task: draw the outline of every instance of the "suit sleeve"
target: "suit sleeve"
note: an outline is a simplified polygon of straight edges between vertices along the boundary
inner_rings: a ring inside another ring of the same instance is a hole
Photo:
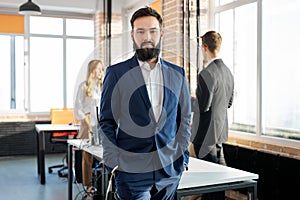
[[[100,108],[100,133],[102,137],[103,154],[103,158],[105,165],[109,168],[113,168],[118,165],[118,150],[116,141],[117,133],[116,135],[117,125],[117,118],[118,114],[112,112],[112,107],[116,108],[118,105],[118,101],[112,97],[117,81],[116,77],[109,67],[106,69],[106,74],[104,79],[101,99]],[[113,110],[118,110],[117,108]]]
[[[190,127],[191,117],[191,105],[190,94],[187,81],[185,76],[184,69],[183,72],[183,82],[179,99],[180,106],[179,104],[180,112],[180,123],[177,134],[179,134],[180,138],[179,142],[181,149],[184,153],[184,162],[187,164],[189,160],[189,153],[188,149],[191,133]]]
[[[234,94],[234,91],[233,91],[229,101],[228,108],[230,108],[232,106]]]
[[[213,94],[213,80],[210,75],[209,73],[204,71],[205,72],[200,73],[198,77],[198,82],[196,92],[197,100],[198,98],[199,109],[201,113],[209,111],[209,110],[211,106]]]

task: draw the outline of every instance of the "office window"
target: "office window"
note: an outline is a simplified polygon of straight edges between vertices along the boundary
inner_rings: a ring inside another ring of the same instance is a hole
[[[73,107],[73,100],[75,88],[78,84],[76,82],[80,73],[81,68],[87,68],[86,63],[94,49],[94,31],[93,20],[81,19],[57,18],[35,16],[31,16],[30,19],[30,67],[29,108],[30,112],[49,112],[50,108],[59,107]]]
[[[71,19],[66,19],[66,34],[72,36],[84,36],[93,37],[94,32],[92,31],[94,28],[94,22],[91,20],[72,19]]]
[[[10,36],[1,35],[0,38],[0,58],[1,62],[0,67],[0,77],[1,75],[0,82],[0,92],[1,96],[0,107],[2,109],[9,109],[10,107],[11,101],[10,103],[11,96],[11,92],[10,88],[11,84],[10,80],[11,72],[11,64],[10,55],[11,51],[10,40]]]
[[[256,137],[264,136],[281,137],[292,139],[300,140],[300,90],[297,89],[300,82],[298,75],[300,71],[299,67],[295,63],[300,46],[300,40],[298,36],[300,32],[299,24],[296,19],[300,18],[300,3],[296,0],[271,0],[257,1],[249,0],[223,1],[215,1],[215,8],[213,9],[215,29],[221,33],[223,37],[222,56],[225,62],[231,69],[234,75],[235,81],[235,97],[233,106],[230,110],[230,126],[232,130],[251,134]]]
[[[24,37],[17,35],[0,35],[0,80],[0,94],[1,98],[0,103],[0,110],[3,112],[15,111],[17,110],[23,113],[24,109]]]
[[[30,17],[30,33],[33,34],[45,34],[58,35],[62,35],[63,33],[63,18],[42,17],[41,17]]]
[[[66,92],[67,102],[67,107],[73,107],[78,87],[80,82],[84,81],[86,78],[86,71],[89,60],[93,59],[94,54],[93,50],[94,45],[94,41],[92,40],[78,39],[73,39],[69,38],[71,39],[67,39],[66,47],[68,51],[67,50],[66,61],[67,65],[66,66],[66,75],[67,73],[66,79],[68,80],[66,88],[67,88]]]
[[[56,108],[63,107],[63,81],[64,77],[63,64],[63,38],[32,37],[30,40],[30,106],[31,112],[49,111],[50,108]],[[49,108],[50,104],[52,106]]]
[[[257,65],[257,61],[256,57],[257,51],[257,47],[256,43],[257,39],[256,35],[257,29],[257,17],[257,7],[256,3],[248,4],[247,5],[223,11],[216,15],[218,30],[221,34],[223,39],[221,51],[221,56],[234,75],[235,85],[235,91],[233,108],[229,109],[229,118],[231,129],[255,133],[256,125],[256,87]]]
[[[262,86],[263,102],[263,133],[267,135],[273,135],[300,139],[300,89],[299,91],[300,80],[299,76],[300,72],[299,64],[297,64],[297,58],[299,57],[300,41],[300,23],[296,20],[300,18],[300,2],[297,0],[264,0],[262,4],[263,8],[262,23],[263,23],[262,40],[262,78],[263,82]]]
[[[234,1],[236,0],[215,0],[215,5],[217,6],[222,5],[233,2]]]

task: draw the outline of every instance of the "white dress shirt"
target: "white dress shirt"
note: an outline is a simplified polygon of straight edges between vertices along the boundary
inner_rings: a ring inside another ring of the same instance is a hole
[[[74,107],[74,113],[77,120],[82,120],[84,119],[86,114],[90,113],[91,117],[91,126],[93,127],[97,127],[98,123],[97,116],[97,111],[96,107],[98,107],[100,103],[100,98],[101,94],[100,89],[96,84],[93,84],[93,90],[92,97],[88,97],[86,94],[86,83],[84,80],[79,86],[76,97]]]
[[[164,95],[163,88],[164,88],[162,70],[160,61],[159,63],[158,61],[153,69],[151,69],[149,64],[146,62],[139,61],[139,65],[140,65],[145,82],[148,94],[149,100],[150,100],[156,121],[159,119],[162,109]]]

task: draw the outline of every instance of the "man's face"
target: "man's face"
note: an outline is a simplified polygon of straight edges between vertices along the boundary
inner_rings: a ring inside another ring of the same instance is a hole
[[[161,37],[163,37],[163,32],[160,28],[158,20],[154,17],[150,16],[145,16],[147,17],[142,17],[135,20],[134,23],[134,28],[131,33],[131,35],[133,42],[133,46],[139,59],[143,61],[147,61],[157,57],[159,56],[161,43]]]

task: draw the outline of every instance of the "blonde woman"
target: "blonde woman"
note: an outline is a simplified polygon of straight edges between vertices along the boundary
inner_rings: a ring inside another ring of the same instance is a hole
[[[80,122],[80,130],[78,134],[77,138],[84,139],[88,139],[96,145],[102,143],[99,140],[98,128],[97,109],[100,103],[100,99],[102,87],[102,79],[104,75],[104,68],[100,60],[91,60],[88,65],[87,74],[86,80],[80,84],[78,89],[74,107],[74,112],[75,116]],[[92,172],[93,156],[87,152],[82,151],[82,181],[83,185],[87,187],[87,191],[90,192],[92,185]]]

